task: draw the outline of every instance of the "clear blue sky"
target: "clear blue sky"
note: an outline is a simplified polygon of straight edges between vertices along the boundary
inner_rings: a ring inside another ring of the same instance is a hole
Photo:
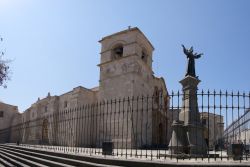
[[[66,92],[79,85],[89,88],[98,86],[99,72],[97,65],[100,60],[100,45],[97,41],[105,36],[125,29],[129,26],[140,28],[145,34],[155,47],[153,67],[156,76],[164,76],[168,90],[179,90],[181,87],[178,81],[184,77],[186,66],[186,59],[182,52],[181,44],[185,44],[187,47],[194,46],[195,51],[203,52],[204,56],[196,62],[196,71],[202,81],[199,86],[200,89],[245,91],[250,92],[250,78],[249,74],[250,58],[249,52],[250,46],[250,1],[244,0],[202,0],[150,0],[128,0],[124,1],[120,0],[21,0],[0,0],[0,35],[5,39],[0,47],[6,51],[5,58],[14,59],[11,64],[12,80],[8,82],[8,89],[0,88],[0,100],[10,104],[17,105],[22,112],[39,98],[45,97],[49,91],[53,95],[59,95]]]

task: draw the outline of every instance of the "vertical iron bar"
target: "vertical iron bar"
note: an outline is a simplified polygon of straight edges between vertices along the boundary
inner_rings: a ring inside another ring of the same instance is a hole
[[[68,135],[67,130],[69,127],[69,122],[68,124],[69,118],[69,109],[66,110],[65,121],[65,150],[67,153],[68,150],[68,146],[67,148],[68,145],[68,140],[69,142],[68,138]]]
[[[82,134],[81,127],[81,107],[79,104],[78,109],[78,131],[77,129],[78,133],[78,148],[77,151],[79,155],[81,143],[81,132]]]
[[[148,103],[149,95],[147,95],[146,106],[146,128],[145,126],[146,130],[146,159],[148,155],[147,156],[148,144],[147,138],[148,136]]]
[[[86,126],[86,148],[85,149],[87,150],[85,150],[88,155],[89,153],[89,127],[90,129],[89,124],[90,124],[89,119],[89,112],[91,107],[90,104],[87,104],[86,117],[86,124],[85,122]]]
[[[84,120],[85,113],[85,109],[86,105],[82,105],[81,110],[81,116],[82,114],[81,119],[81,153],[83,153],[83,149],[85,145],[85,140],[84,135],[85,137],[85,130],[84,132],[85,126],[84,128],[85,118]]]
[[[78,145],[79,139],[79,135],[78,137],[79,131],[79,125],[78,127],[79,121],[78,106],[76,106],[75,109],[75,130],[76,138],[74,144],[74,149],[75,155],[78,151],[78,149],[79,143]]]
[[[137,155],[138,148],[138,119],[139,105],[138,107],[139,103],[139,96],[137,96],[136,101],[136,123],[135,127],[136,131],[135,136],[136,140],[135,138],[136,143],[135,141],[136,151],[135,155],[137,158],[138,154]]]
[[[95,144],[94,142],[95,146],[95,154],[97,154],[97,153],[98,149],[97,151],[98,147],[97,149],[98,141],[98,136],[97,138],[98,131],[97,133],[98,129],[98,115],[99,107],[97,106],[99,106],[98,102],[96,102],[95,107],[94,114],[95,112],[95,124],[96,122],[95,127],[96,127],[95,132]]]
[[[132,123],[131,132],[131,146],[130,150],[131,148],[130,153],[130,157],[132,157],[133,152],[132,154],[133,146],[132,142],[134,142],[134,137],[135,139],[134,132],[134,105],[133,107],[134,100],[134,96],[132,96],[131,103],[132,103],[131,112],[131,122],[132,120],[131,125]]]
[[[89,130],[89,143],[90,149],[89,147],[90,151],[89,149],[90,157],[92,155],[93,151],[93,129],[94,131],[93,126],[94,126],[93,121],[93,115],[94,103],[92,103],[91,106],[89,116],[89,127],[90,125]]]
[[[62,109],[61,112],[61,121],[60,119],[61,125],[61,137],[60,135],[61,139],[61,146],[63,147],[60,147],[61,151],[64,151],[64,146],[63,148],[64,144],[65,137],[64,134],[64,114],[65,110]]]
[[[140,118],[141,122],[141,126],[140,131],[141,129],[141,142],[140,143],[141,151],[140,155],[141,153],[141,159],[142,157],[143,151],[142,153],[143,139],[142,137],[143,133],[143,114],[144,106],[143,108],[144,104],[144,96],[142,96],[142,102],[141,115],[141,120]]]
[[[197,127],[199,123],[198,121],[195,121],[195,139],[196,147],[197,145],[197,130],[198,128]],[[195,115],[196,116],[194,116],[196,120],[200,120],[199,115],[199,106],[196,106],[196,107],[195,111],[196,109]],[[195,97],[199,98],[198,97],[198,94],[196,89],[195,93]],[[196,148],[196,152],[198,152],[198,147],[197,147]],[[195,156],[195,160],[197,161],[197,156]],[[198,104],[198,101],[196,98],[197,102]]]
[[[172,114],[171,112],[172,116],[172,121],[171,121],[173,124],[174,116],[174,110],[173,103],[174,93],[172,90],[171,97],[171,108],[172,112],[171,110]],[[170,154],[171,158],[170,156],[171,160],[173,157],[173,150],[171,150],[171,156]],[[173,143],[171,140],[171,149],[173,149],[172,144]],[[178,143],[177,145],[177,151],[178,149]],[[176,157],[177,162],[178,160],[178,158]],[[185,116],[184,119],[185,121]],[[171,139],[172,141],[172,138]]]
[[[61,140],[62,139],[61,134],[61,125],[62,127],[61,122],[61,111],[59,108],[58,113],[58,119],[57,117],[58,123],[57,122],[58,126],[58,130],[57,137],[57,142],[58,146],[61,146],[62,145]],[[57,150],[60,150],[60,147],[57,147]]]
[[[227,149],[227,160],[229,160],[228,151],[229,144],[228,137],[229,130],[228,127],[228,93],[226,89],[226,125],[227,129],[226,127],[227,131],[227,135],[226,133],[227,137],[227,147],[226,145]]]
[[[93,128],[92,115],[93,111],[92,113],[93,108],[93,104],[94,103],[90,104],[90,108],[88,116],[88,122],[89,128],[88,129],[89,133],[88,137],[89,135],[89,154],[92,155],[92,136]]]
[[[74,112],[73,114],[73,109],[74,108],[70,109],[70,113],[69,128],[67,130],[69,131],[67,132],[69,141],[68,150],[70,153],[72,150],[72,144],[74,143],[72,143],[74,136],[73,127],[74,117],[73,116]]]
[[[205,129],[206,129],[206,125],[203,125],[204,115],[204,92],[202,89],[201,96],[201,101],[202,105],[201,103],[202,115],[202,128],[205,130],[202,130],[206,132]],[[203,138],[202,142],[202,149],[204,146],[204,141],[203,141],[205,138],[205,136],[203,132],[202,134]],[[202,162],[204,159],[203,160],[204,156],[205,155],[202,155]],[[206,146],[206,143],[205,144]]]
[[[63,130],[64,134],[64,149],[63,147],[65,153],[66,151],[66,145],[67,140],[66,136],[67,138],[66,131],[66,127],[67,129],[66,122],[67,124],[66,119],[67,109],[65,109],[64,118],[63,116],[64,128]]]
[[[66,137],[67,135],[66,140],[67,142],[66,147],[66,151],[69,152],[70,139],[69,136],[70,138],[69,133],[70,124],[71,114],[71,109],[69,109],[67,113],[66,119],[67,123],[67,128],[65,129],[66,131]]]
[[[114,123],[113,124],[114,128],[113,126],[114,135],[113,133],[114,142],[117,141],[115,142],[119,141],[117,140],[118,138],[116,135],[116,127],[115,129],[116,124],[117,120],[116,122],[117,108],[116,109],[117,105],[116,107],[117,103],[117,100],[115,97],[114,103],[115,107],[114,105],[115,109],[114,107],[114,114],[113,121]],[[114,147],[115,147],[115,143],[114,143]],[[114,150],[114,154],[115,156],[115,152]],[[115,149],[118,150],[118,148]]]
[[[182,107],[183,111],[187,111],[186,110],[186,106],[185,102],[186,96],[190,95],[187,93],[187,95],[185,91],[184,90],[182,96],[183,94],[183,100],[182,101],[183,105]],[[186,117],[185,119],[186,113],[187,112],[184,112],[184,123],[185,121]],[[186,149],[188,148],[183,148]],[[184,156],[183,159],[184,161]],[[188,98],[189,98],[189,97],[188,96]],[[179,118],[178,119],[179,121]],[[177,147],[178,149],[178,146]]]
[[[222,144],[221,146],[222,142],[222,133],[221,129],[222,121],[222,113],[221,115],[222,107],[222,93],[220,89],[220,95],[219,93],[220,102],[219,100],[220,106],[220,126],[219,127],[220,135],[219,139],[220,141],[219,145],[220,143],[221,157],[221,162],[222,160]],[[222,130],[224,130],[223,128]]]
[[[233,90],[231,95],[232,99],[231,98],[232,102],[231,100],[232,104],[232,116],[231,114],[232,118],[231,119],[233,120],[231,120],[233,127],[232,126],[233,130],[233,143],[235,143],[235,135],[234,131],[235,129],[235,125],[233,121],[234,121],[233,116],[234,108],[234,104],[233,106],[234,103],[233,97],[234,98]]]
[[[101,125],[100,127],[101,121],[101,111],[102,105],[101,100],[98,105],[99,106],[97,112],[97,114],[99,118],[98,120],[100,121],[97,122],[98,130],[97,135],[98,133],[97,138],[97,144],[98,148],[101,148]],[[100,154],[100,150],[98,150],[98,154]],[[99,111],[99,115],[98,113]]]
[[[87,126],[88,122],[87,124],[87,114],[89,109],[89,105],[87,104],[85,105],[84,118],[84,137],[83,135],[84,139],[84,153],[87,153],[87,145],[88,145],[87,141],[88,143],[87,138],[87,134],[88,136],[87,131],[88,127]]]
[[[73,144],[75,135],[74,132],[75,134],[74,129],[74,120],[75,122],[74,117],[74,108],[72,108],[71,111],[71,128],[67,130],[70,132],[68,132],[69,136],[70,139],[71,137],[70,142],[71,140],[69,147],[71,153],[73,150]]]
[[[248,118],[247,123],[248,124],[247,129],[249,132],[250,128],[249,126],[250,122],[250,115],[249,117],[250,113],[249,115],[250,111],[250,91],[248,94],[248,107],[247,111],[248,115],[247,113],[248,117],[247,115]],[[248,157],[246,153],[246,160],[248,160]],[[250,145],[250,140],[248,137],[249,143]]]
[[[83,152],[86,153],[87,147],[87,118],[88,104],[85,104],[84,107],[83,114],[84,112],[83,120],[84,118],[83,129],[83,142],[84,140],[83,148]]]
[[[215,131],[215,127],[217,123],[215,112],[216,108],[216,100],[215,102],[216,98],[216,92],[214,89],[213,95],[213,99],[214,103],[213,107],[214,113],[213,117],[214,125],[213,133],[214,137],[213,135],[214,139],[214,142],[213,140],[215,155],[216,153],[216,146],[215,148],[216,144],[214,143],[218,143],[217,142],[215,138],[215,134],[216,136]],[[216,156],[214,156],[215,161],[216,160]]]
[[[125,121],[124,117],[125,107],[124,109],[125,103],[125,98],[123,98],[122,104],[123,102],[122,107],[123,116],[122,119],[122,147],[121,156],[123,156],[123,152],[124,148],[123,145],[124,147],[123,143],[124,145],[124,138],[123,140],[124,134],[124,121]]]
[[[98,143],[97,143],[99,150],[98,149],[98,154],[100,154],[101,153],[100,148],[102,147],[101,140],[101,134],[102,128],[101,130],[102,125],[101,127],[102,120],[102,116],[101,118],[102,114],[102,103],[103,102],[99,101],[99,111],[98,109],[99,114],[97,115],[99,115],[98,128]]]
[[[159,125],[158,119],[159,121],[158,117],[159,111],[159,92],[157,91],[154,99],[154,103],[156,103],[156,108],[154,112],[156,113],[154,113],[155,115],[154,114],[155,121],[154,128],[156,132],[155,131],[156,136],[156,140],[154,144],[154,146],[156,149],[156,159],[158,159],[158,152],[159,148],[158,144],[159,140],[159,132],[158,127],[159,129],[158,125]]]
[[[241,138],[241,126],[242,126],[241,122],[243,121],[243,116],[240,120],[240,112],[239,114],[240,110],[240,103],[239,105],[240,95],[238,90],[237,95],[237,104],[238,116],[237,121],[238,119],[237,123],[238,121],[238,130],[239,128],[238,140],[241,144],[242,143]],[[240,163],[241,161],[242,157],[241,159],[240,157]]]
[[[79,144],[79,148],[78,152],[80,153],[81,152],[82,153],[83,140],[82,142],[83,138],[82,140],[83,130],[83,107],[85,106],[81,105],[79,108],[80,116],[79,117],[80,121],[79,119],[80,124],[79,127],[79,133],[80,131],[79,136],[79,140],[80,138]]]
[[[110,116],[110,132],[108,133],[110,133],[109,137],[110,135],[109,139],[110,137],[109,141],[112,141],[112,131],[111,124],[112,126],[111,122],[112,124],[112,119],[113,105],[113,101],[111,98],[110,103],[110,112],[109,110]]]
[[[153,104],[154,100],[153,102],[154,98],[154,96],[155,95],[151,96],[151,110],[150,108],[151,114],[150,122],[151,124],[151,135],[150,133],[151,137],[151,142],[150,140],[151,144],[150,142],[151,152],[151,162],[153,158],[153,133],[154,135],[153,128],[153,118],[152,120],[153,116],[153,113],[154,115],[153,110]]]
[[[78,137],[77,139],[78,135],[78,117],[77,106],[75,106],[74,111],[75,119],[74,123],[75,121],[74,125],[75,133],[75,140],[73,142],[73,152],[76,153],[78,144],[77,141],[78,143]]]
[[[63,141],[63,149],[65,153],[66,151],[66,131],[65,133],[66,129],[66,115],[67,109],[64,110],[63,123],[63,137],[64,135],[63,139],[64,143]]]
[[[101,142],[102,146],[104,141],[105,141],[105,107],[106,109],[105,105],[107,105],[105,99],[103,102],[103,109],[102,114],[103,118],[102,121],[103,119],[102,133],[103,133],[102,136],[102,142],[101,140],[102,144]]]
[[[91,154],[91,136],[92,138],[91,133],[92,135],[91,131],[92,133],[92,128],[91,115],[92,111],[91,113],[92,109],[92,104],[89,105],[88,116],[88,152],[90,156]]]
[[[246,161],[247,159],[246,146],[246,142],[247,138],[246,140],[247,125],[248,120],[247,119],[249,118],[246,117],[245,119],[245,116],[247,116],[247,112],[249,111],[246,110],[245,99],[245,92],[243,92],[243,108],[244,114],[243,112],[244,116],[244,125],[243,124],[244,132],[245,132],[244,135],[244,141],[245,155]]]
[[[207,93],[208,97],[208,155],[210,154],[210,133],[209,135],[210,129],[210,92],[208,89],[208,95]],[[208,160],[209,163],[210,161],[210,156],[208,156]]]
[[[118,138],[117,143],[117,157],[119,154],[119,148],[120,136],[120,132],[119,134],[120,130],[120,125],[119,127],[120,123],[120,116],[121,110],[120,112],[121,107],[120,109],[121,105],[120,107],[121,100],[119,97],[118,104],[118,121],[117,119],[118,123],[118,127],[117,131],[118,129],[117,138]]]
[[[108,123],[109,119],[109,111],[110,113],[109,108],[111,107],[111,103],[109,105],[109,100],[107,100],[106,116],[106,117],[105,121],[106,119],[106,123],[105,128],[106,126],[105,135],[105,141],[108,141],[109,139],[109,133],[108,128],[109,130],[108,126],[109,122]],[[111,102],[111,98],[110,101]]]
[[[127,127],[126,134],[126,158],[127,160],[128,151],[127,153],[128,149],[127,151],[128,147],[128,133],[129,135],[128,128],[128,119],[130,118],[128,118],[130,107],[130,99],[128,96],[127,105],[127,111],[126,116],[127,114],[126,122],[127,120],[126,127]]]
[[[180,103],[179,99],[180,97],[180,93],[178,89],[177,95],[177,99],[178,97],[177,102],[177,114],[178,112],[177,117],[177,121],[179,121],[179,114],[180,106],[179,108]],[[179,141],[178,143],[178,141],[180,140],[177,140],[177,151],[178,149],[179,144],[178,146]],[[180,128],[177,128],[177,134],[179,134],[178,129]],[[172,116],[173,114],[173,109],[172,111]],[[178,162],[178,157],[177,159],[177,164]],[[183,96],[183,98],[184,98],[184,97]],[[173,107],[172,106],[172,108],[173,108]]]

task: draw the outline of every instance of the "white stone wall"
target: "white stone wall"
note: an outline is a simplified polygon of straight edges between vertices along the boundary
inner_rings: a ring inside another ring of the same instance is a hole
[[[7,129],[11,127],[12,123],[16,123],[17,122],[20,115],[18,114],[18,110],[17,106],[15,106],[0,102],[0,112],[3,112],[3,117],[0,117],[0,134],[2,134],[1,138],[0,139],[0,143],[2,143],[7,141],[11,139],[11,134],[10,130],[12,129]],[[14,136],[13,137],[14,139]]]

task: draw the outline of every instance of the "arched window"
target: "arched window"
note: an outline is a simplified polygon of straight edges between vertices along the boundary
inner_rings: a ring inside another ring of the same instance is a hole
[[[114,60],[122,57],[123,55],[123,45],[118,45],[112,49],[112,59]]]
[[[154,92],[153,96],[154,98],[154,102],[157,104],[159,104],[159,90],[157,86],[154,87]]]
[[[146,52],[145,51],[144,49],[141,54],[141,58],[146,64],[147,62],[148,56]]]
[[[4,111],[0,111],[0,118],[3,117],[4,117]]]
[[[64,101],[64,108],[67,108],[68,106],[68,102],[66,101]]]

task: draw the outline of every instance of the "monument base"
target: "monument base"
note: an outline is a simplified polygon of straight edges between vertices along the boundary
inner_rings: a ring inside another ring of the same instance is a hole
[[[196,125],[190,124],[184,125],[184,121],[174,121],[172,125],[173,130],[172,135],[169,145],[170,154],[173,154],[177,156],[183,157],[203,157],[207,155],[207,146],[203,137],[202,132],[203,134],[203,129],[201,125]]]
[[[186,133],[185,133],[186,131],[184,127],[184,122],[182,121],[177,121],[175,120],[172,125],[173,130],[172,135],[172,137],[169,144],[169,149],[171,154],[179,154],[188,153],[187,142]]]
[[[188,140],[189,154],[192,155],[203,155],[207,154],[207,146],[205,141],[203,137],[203,129],[202,125],[198,124],[197,125],[191,124],[187,124],[189,125],[184,125],[186,130],[187,140]]]

